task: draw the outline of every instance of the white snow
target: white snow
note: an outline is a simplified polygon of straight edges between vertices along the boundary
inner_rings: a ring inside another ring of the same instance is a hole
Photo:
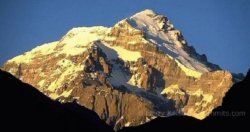
[[[32,61],[32,59],[39,55],[41,55],[46,56],[46,55],[54,53],[55,55],[64,54],[72,56],[80,54],[87,50],[88,46],[93,42],[104,38],[109,28],[104,27],[100,26],[96,26],[94,27],[84,27],[74,28],[67,33],[60,41],[57,41],[49,43],[42,44],[41,46],[37,46],[37,47],[28,52],[26,52],[22,55],[17,56],[8,61],[9,62],[15,62],[19,64],[22,63],[28,63]],[[60,48],[54,49],[58,46]]]
[[[44,55],[51,54],[58,43],[58,41],[54,41],[56,42],[46,43],[40,46],[38,46],[30,51],[29,52],[25,52],[24,54],[17,56],[7,61],[10,62],[15,62],[19,64],[22,63],[30,63],[28,62],[32,61],[33,57],[34,59],[36,55],[42,54]]]
[[[62,54],[66,54],[68,56],[73,56],[81,54],[87,50],[87,49],[93,42],[94,41],[98,40],[103,39],[109,29],[109,28],[98,26],[95,27],[84,27],[74,28],[67,33],[60,41],[56,41],[51,43],[47,43],[37,47],[30,51],[16,57],[8,61],[9,62],[14,62],[18,64],[23,63],[29,63],[35,59],[40,59],[40,57],[46,56],[42,59],[49,59],[57,56]],[[57,89],[63,85],[63,82],[71,81],[72,80],[77,76],[79,71],[82,71],[84,66],[81,64],[76,64],[71,61],[67,59],[62,59],[57,62],[57,64],[58,68],[54,71],[52,75],[48,76],[47,77],[51,79],[51,82],[47,82],[44,80],[46,80],[46,76],[41,76],[43,80],[38,83],[39,88],[46,88],[51,92],[55,92],[56,90]],[[54,99],[55,97],[59,95],[52,95]],[[42,72],[39,74],[44,75]],[[46,86],[45,87],[45,82],[46,82]]]
[[[133,75],[132,75],[128,82],[128,84],[135,86],[138,86],[139,87],[137,83],[136,85],[137,78],[137,74]]]
[[[89,44],[87,43],[92,42],[101,38],[105,36],[106,35],[106,31],[108,28],[100,26],[95,26],[97,27],[84,27],[74,28],[69,31],[63,38],[60,42],[60,43],[64,43],[70,45],[75,45],[88,46],[85,44]]]
[[[31,49],[31,54],[37,54],[38,53],[44,55],[50,54],[54,52],[54,48],[57,46],[58,42],[59,41],[56,41],[54,42],[43,44],[40,46],[38,46],[32,50]]]
[[[111,77],[108,78],[109,82],[112,82],[110,83],[114,86],[119,86],[123,85],[126,86],[127,84],[127,80],[128,82],[129,78],[124,72],[124,71],[117,66],[114,66],[112,69]]]
[[[114,50],[111,48],[110,49],[111,45],[110,47],[109,45],[104,43],[104,42],[100,43],[97,43],[97,45],[106,55],[108,60],[114,60],[118,58],[118,53]]]
[[[93,42],[104,38],[108,29],[108,28],[100,26],[95,26],[97,27],[86,27],[74,28],[67,33],[60,42],[60,45],[63,45],[62,51],[59,52],[64,53],[68,55],[77,55],[82,53],[87,50],[87,47]]]
[[[38,85],[39,87],[43,87],[45,84],[46,80],[42,80],[40,81],[39,81]]]
[[[44,59],[49,59],[57,56],[62,54],[66,54],[68,56],[73,56],[81,54],[86,51],[89,46],[95,41],[98,40],[103,39],[106,34],[106,31],[110,30],[109,29],[104,27],[99,26],[96,27],[84,27],[74,28],[67,33],[60,41],[56,41],[51,43],[47,43],[40,46],[38,46],[30,51],[16,57],[8,61],[9,62],[14,62],[18,64],[23,63],[29,63],[33,61],[35,59],[41,59],[39,58],[45,56]],[[42,80],[38,82],[38,86],[40,90],[45,89],[51,92],[51,94],[49,95],[52,99],[56,99],[61,96],[67,97],[70,95],[71,91],[65,91],[60,95],[57,94],[56,90],[61,87],[66,83],[72,81],[79,73],[79,72],[83,70],[84,66],[84,65],[75,63],[70,60],[66,59],[62,59],[57,62],[57,66],[58,68],[50,75],[45,75],[42,71],[38,76],[42,75]],[[48,83],[47,78],[51,78],[49,82]]]
[[[133,74],[127,83],[133,86],[137,86],[138,88],[142,88],[142,86],[141,86],[143,79],[142,81],[141,74],[139,73],[135,73],[137,74]]]
[[[196,112],[193,108],[189,108],[187,112],[185,113],[184,114],[184,115],[194,117],[197,119],[203,120],[201,119],[203,119],[207,116],[209,112],[208,111],[210,110],[200,112]]]
[[[51,99],[55,100],[60,96],[56,93],[52,93],[48,95]]]
[[[65,97],[66,98],[70,96],[73,90],[72,88],[71,90],[67,91],[62,91],[64,92],[59,95],[55,92],[53,92],[48,95],[51,99],[55,100],[59,98],[60,97]],[[61,102],[64,102],[62,99]],[[76,96],[76,98],[77,98],[77,97]]]
[[[58,61],[57,64],[60,68],[59,69],[58,75],[59,73],[59,77],[52,82],[48,87],[48,90],[52,92],[56,92],[54,91],[63,85],[63,82],[67,82],[72,80],[78,75],[78,72],[82,71],[84,69],[84,65],[80,64],[73,63],[72,61],[65,59]],[[67,77],[67,81],[65,79],[66,75]]]
[[[176,59],[183,65],[189,69],[200,72],[205,72],[210,71],[210,68],[206,66],[200,62],[196,59],[191,57],[190,56],[185,50],[184,52],[183,46],[187,43],[183,40],[178,40],[178,35],[180,35],[180,31],[175,29],[173,29],[173,26],[168,20],[165,24],[164,21],[160,21],[156,18],[163,17],[148,9],[145,10],[136,14],[131,17],[126,19],[127,22],[133,27],[139,30],[140,30],[144,31],[145,35],[145,39],[148,41],[156,44],[159,45],[159,49],[169,55]],[[162,28],[164,24],[171,29],[166,32],[163,31]],[[194,74],[195,76],[199,76],[200,75]],[[192,74],[191,74],[193,77],[193,72]],[[189,72],[188,75],[190,75]]]
[[[134,51],[130,51],[118,46],[116,47],[113,46],[112,49],[114,49],[118,54],[119,58],[120,58],[125,61],[136,61],[140,58],[142,57],[140,52]]]
[[[124,61],[134,61],[138,59],[142,55],[138,54],[137,57],[133,58],[126,56],[122,56],[121,54],[121,50],[118,49],[120,48],[128,54],[126,55],[135,55],[137,52],[130,51],[122,48],[121,47],[117,48],[118,47],[112,47],[109,45],[103,42],[102,43],[98,43],[97,46],[102,49],[103,52],[107,55],[107,59],[109,62],[109,63],[113,65],[111,74],[109,78],[107,80],[114,86],[120,86],[124,85],[126,87],[131,89],[129,90],[135,91],[136,89],[129,85],[129,79],[130,79],[129,75],[126,74],[123,68],[120,68],[123,66],[120,64],[116,64],[115,60],[118,58],[120,58]]]
[[[202,90],[200,89],[196,90],[198,91],[193,92],[189,92],[189,94],[194,95],[199,97],[202,96],[203,97],[202,100],[208,102],[210,102],[211,103],[213,99],[213,96],[209,94],[204,94]]]
[[[199,77],[203,74],[201,72],[193,70],[187,67],[182,64],[177,60],[175,60],[180,68],[183,70],[181,71],[184,71],[187,76],[190,76],[196,78],[201,78]]]
[[[195,91],[187,91],[188,94],[194,96],[202,97],[202,100],[200,102],[196,102],[195,105],[196,106],[208,107],[206,106],[210,103],[213,103],[213,96],[209,94],[204,94],[204,92],[200,89],[199,89]],[[194,117],[198,119],[203,119],[211,112],[213,108],[210,107],[205,110],[206,111],[197,112],[196,109],[192,108],[189,108],[187,112],[183,114]]]
[[[122,59],[124,61],[138,61],[136,60],[142,57],[140,52],[138,51],[131,51],[123,48],[119,46],[110,46],[110,45],[103,42],[103,43],[98,44],[98,45],[105,53],[109,59],[116,59],[118,54],[118,57]]]
[[[129,127],[131,123],[130,122],[127,122],[127,124],[126,122],[124,126],[126,127]]]
[[[171,85],[163,90],[161,93],[162,94],[177,94],[184,95],[185,93],[179,89],[179,88],[178,84],[173,84],[175,85]]]
[[[62,96],[66,98],[70,96],[73,90],[74,89],[72,89],[68,91],[64,91],[60,96]]]
[[[183,72],[188,76],[190,76],[196,78],[200,78],[200,77],[203,73],[189,68],[182,64],[176,59],[175,60],[172,56],[168,55],[167,55],[169,58],[173,60],[177,63],[178,67],[180,67]]]

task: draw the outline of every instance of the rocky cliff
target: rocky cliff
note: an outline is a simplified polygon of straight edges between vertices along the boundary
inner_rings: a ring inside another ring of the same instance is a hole
[[[180,116],[174,116],[166,118],[158,118],[151,121],[140,126],[125,128],[120,131],[122,131],[126,132],[149,131],[164,131],[166,130],[171,131],[171,130],[175,131],[182,130],[182,131],[189,130],[202,131],[206,130],[210,131],[219,130],[223,130],[228,131],[233,130],[237,131],[242,130],[249,130],[249,126],[248,126],[247,122],[249,122],[249,114],[248,100],[244,99],[248,96],[248,89],[250,86],[250,69],[244,79],[244,80],[236,83],[232,86],[223,99],[223,101],[222,105],[214,109],[212,113],[209,116],[202,120],[198,120],[192,117]]]

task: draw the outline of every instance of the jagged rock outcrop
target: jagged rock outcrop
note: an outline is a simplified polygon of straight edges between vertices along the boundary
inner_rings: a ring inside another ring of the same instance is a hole
[[[243,130],[249,130],[249,125],[246,123],[249,122],[249,114],[248,100],[244,99],[249,95],[248,89],[250,86],[250,69],[243,81],[238,82],[234,84],[226,94],[224,98],[223,97],[223,102],[221,106],[217,108],[215,108],[211,114],[203,120],[198,120],[192,117],[180,116],[174,116],[166,118],[158,118],[151,121],[140,126],[134,127],[124,128],[120,131],[126,132],[149,131],[163,131],[167,129],[167,130],[171,131],[182,130],[180,131],[191,130],[202,131],[207,130],[211,131],[218,130],[223,130],[227,131],[236,130],[236,131]]]
[[[62,103],[76,101],[79,105],[84,106],[96,112],[100,118],[117,130],[125,126],[137,126],[159,116],[184,115],[192,116],[199,119],[202,119],[209,115],[214,108],[220,105],[225,94],[229,89],[235,79],[229,72],[221,70],[218,66],[207,61],[206,56],[196,53],[195,49],[187,43],[179,30],[175,29],[167,18],[150,10],[145,10],[121,21],[109,28],[99,26],[95,27],[88,27],[74,28],[67,33],[61,40],[39,46],[28,52],[9,60],[3,65],[3,69],[9,72],[21,80],[30,84],[49,97]]]

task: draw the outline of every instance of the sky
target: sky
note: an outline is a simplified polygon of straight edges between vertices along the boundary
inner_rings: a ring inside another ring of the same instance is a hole
[[[151,9],[158,13],[166,16],[173,23],[175,27],[181,31],[188,44],[194,46],[197,52],[201,54],[206,54],[209,61],[218,65],[224,69],[236,73],[246,73],[250,67],[250,45],[249,41],[250,29],[250,0],[175,0],[92,0],[0,0],[0,66],[6,61],[35,47],[42,44],[58,40],[69,30],[74,27],[93,26],[100,25],[110,27],[119,21],[136,13],[145,9]]]

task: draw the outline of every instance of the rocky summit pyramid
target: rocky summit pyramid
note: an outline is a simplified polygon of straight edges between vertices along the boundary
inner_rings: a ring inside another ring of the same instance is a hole
[[[100,118],[117,130],[123,127],[137,126],[158,117],[166,117],[174,115],[184,115],[202,119],[209,115],[213,109],[220,105],[225,94],[233,83],[233,78],[231,73],[223,70],[217,65],[208,62],[206,56],[198,54],[193,47],[188,45],[180,31],[174,28],[173,24],[164,16],[147,9],[120,21],[112,27],[104,27],[100,26],[88,27],[80,27],[72,29],[58,41],[53,42],[41,45],[21,55],[15,57],[9,60],[3,65],[2,69],[9,72],[24,82],[28,83],[35,87],[40,91],[52,99],[57,100],[63,103],[75,101],[80,105],[96,112]]]

